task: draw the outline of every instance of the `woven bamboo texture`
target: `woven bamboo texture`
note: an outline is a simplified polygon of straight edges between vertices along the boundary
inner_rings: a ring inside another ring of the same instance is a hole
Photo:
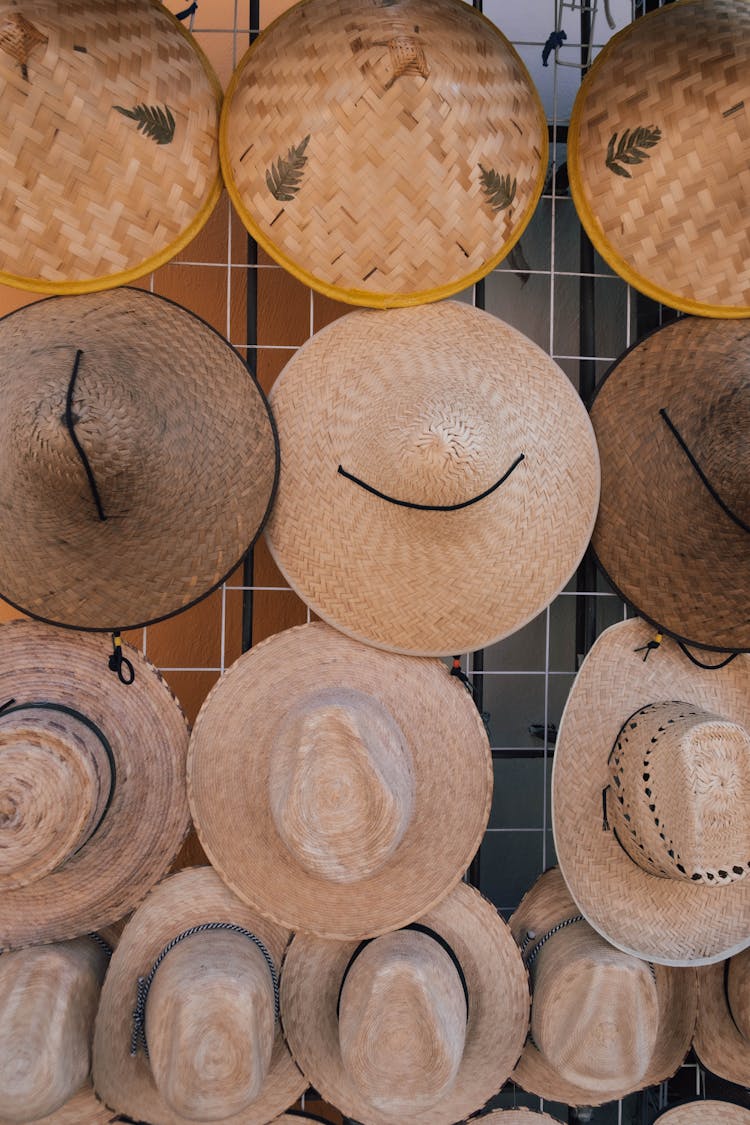
[[[3,182],[0,197],[0,282],[49,293],[78,292],[114,286],[142,275],[168,260],[199,231],[217,201],[221,184],[218,148],[220,85],[206,59],[170,13],[154,0],[96,0],[0,0],[0,96],[3,106],[0,141]]]
[[[729,317],[750,316],[750,229],[745,202],[750,194],[750,4],[745,0],[682,0],[634,22],[617,35],[599,55],[578,94],[568,136],[568,163],[572,193],[580,218],[596,247],[612,267],[639,290],[675,308],[704,315]]]
[[[348,302],[376,306],[409,304],[446,296],[485,274],[510,250],[530,218],[541,191],[547,163],[547,129],[541,103],[522,61],[502,34],[468,5],[452,0],[393,0],[385,5],[368,0],[303,0],[264,32],[241,61],[227,94],[222,117],[222,162],[228,189],[247,227],[275,259],[314,288]]]

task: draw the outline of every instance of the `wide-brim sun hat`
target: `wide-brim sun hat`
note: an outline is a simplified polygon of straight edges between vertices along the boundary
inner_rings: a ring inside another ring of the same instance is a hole
[[[599,457],[588,416],[569,379],[544,351],[515,329],[479,309],[453,301],[411,309],[355,310],[317,333],[287,364],[269,396],[279,430],[282,466],[278,493],[266,533],[271,553],[292,587],[317,614],[345,633],[378,647],[419,655],[449,655],[481,648],[515,631],[545,608],[572,575],[591,536],[599,495]]]
[[[625,353],[609,370],[594,399],[590,414],[601,456],[601,503],[591,542],[598,562],[611,584],[644,617],[684,642],[711,649],[750,650],[750,501],[747,484],[750,479],[750,335],[744,322],[683,318],[660,328]]]
[[[137,627],[180,612],[216,588],[234,568],[260,532],[272,501],[279,464],[275,430],[264,394],[238,355],[212,327],[174,303],[141,290],[125,288],[92,295],[50,298],[25,307],[0,320],[3,465],[0,474],[0,595],[31,616],[77,629],[114,630]]]
[[[391,1125],[394,1120],[415,1125],[448,1125],[476,1111],[503,1085],[520,1053],[528,1025],[529,999],[526,975],[517,946],[494,906],[463,882],[413,926],[363,943],[333,941],[301,933],[294,936],[285,960],[282,990],[285,1028],[294,1057],[324,1099],[364,1125]]]
[[[668,965],[696,965],[717,962],[750,946],[750,839],[747,808],[750,783],[750,656],[741,654],[715,671],[697,667],[670,637],[657,644],[651,626],[638,618],[609,627],[596,641],[576,677],[560,724],[552,777],[552,812],[556,851],[564,879],[581,914],[614,946],[647,960]]]
[[[682,0],[634,21],[617,34],[598,55],[577,95],[568,131],[568,167],[571,191],[578,214],[595,247],[618,274],[651,298],[681,310],[707,316],[735,318],[750,316],[750,234],[745,203],[750,191],[748,104],[750,96],[750,7],[745,0]]]
[[[220,1119],[230,1125],[264,1125],[294,1104],[309,1084],[292,1059],[284,1037],[278,1003],[278,981],[290,932],[258,915],[233,895],[210,867],[185,869],[160,882],[134,914],[123,931],[104,983],[94,1032],[93,1081],[99,1098],[113,1110],[154,1125],[185,1125],[188,1121]],[[246,1095],[255,1088],[255,1096],[245,1105]],[[134,1012],[142,1018],[134,1028]]]
[[[229,193],[247,229],[273,258],[307,285],[338,300],[375,307],[421,303],[454,294],[488,273],[512,248],[529,221],[540,196],[547,168],[547,124],[539,96],[519,55],[494,24],[460,0],[395,0],[383,5],[366,0],[304,0],[285,12],[259,36],[240,62],[227,91],[221,119],[221,161]]]
[[[135,907],[168,868],[181,845],[190,823],[184,780],[189,728],[179,705],[156,669],[137,650],[122,646],[134,671],[134,682],[125,685],[108,667],[111,648],[105,638],[59,630],[36,622],[13,621],[0,626],[0,784],[2,816],[0,823],[1,950],[70,938],[117,921]]]
[[[211,66],[193,38],[162,4],[149,0],[130,0],[126,7],[114,0],[72,6],[64,0],[2,0],[0,7],[0,94],[5,111],[0,126],[0,158],[3,168],[3,194],[0,203],[0,282],[49,294],[83,292],[124,284],[163,265],[194,237],[211,214],[221,191],[218,134],[221,88]]]
[[[720,1100],[708,1099],[693,1101],[673,1108],[658,1116],[653,1125],[750,1125],[750,1110],[737,1104]]]
[[[746,949],[731,959],[698,969],[699,1007],[694,1039],[694,1048],[703,1065],[710,1071],[729,1081],[746,1087],[750,1086],[750,1007],[748,1002],[750,997],[750,950]]]
[[[275,634],[240,657],[211,691],[195,722],[188,758],[188,797],[200,841],[214,867],[238,896],[281,924],[341,940],[374,935],[410,923],[444,897],[464,874],[480,844],[489,816],[492,792],[492,768],[488,737],[472,697],[441,661],[383,652],[347,637],[319,621]],[[443,804],[440,818],[433,816],[437,802]]]
[[[600,1105],[670,1078],[682,1064],[689,1049],[695,1024],[697,999],[696,970],[648,964],[609,945],[588,925],[570,896],[558,867],[545,872],[527,893],[508,923],[522,950],[532,984],[531,1032],[512,1077],[524,1090],[550,1101],[589,1106]]]

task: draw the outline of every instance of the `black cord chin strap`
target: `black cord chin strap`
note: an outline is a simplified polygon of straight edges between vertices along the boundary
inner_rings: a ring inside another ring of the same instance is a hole
[[[86,454],[75,432],[75,421],[73,413],[73,396],[81,359],[84,352],[78,348],[67,392],[64,420],[71,440],[78,454],[86,474],[100,521],[105,521],[107,517],[104,511],[94,475]]]

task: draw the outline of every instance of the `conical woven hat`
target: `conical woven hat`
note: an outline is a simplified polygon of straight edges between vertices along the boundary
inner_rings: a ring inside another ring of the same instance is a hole
[[[718,871],[680,871],[680,840],[705,829],[709,839],[724,817],[740,817],[747,800],[741,796],[748,772],[746,741],[750,725],[750,656],[741,654],[723,668],[710,671],[697,667],[669,637],[653,652],[647,648],[654,631],[644,622],[635,618],[610,627],[596,642],[577,675],[560,725],[553,772],[553,827],[560,868],[579,911],[614,946],[645,959],[667,965],[710,964],[750,946],[750,879],[740,877],[750,869],[750,840],[745,840],[744,857],[728,855]],[[618,743],[636,752],[647,747],[656,763],[663,735],[656,713],[639,718],[637,712],[674,699],[719,717],[731,731],[728,741],[723,730],[696,744],[696,761],[658,780],[658,793],[649,769],[641,785],[652,790],[649,809],[659,819],[661,875],[651,871],[645,850],[635,862],[613,829],[603,817],[603,799],[608,815],[616,814],[620,795],[612,773],[621,754]],[[681,813],[664,819],[663,809],[681,808]]]
[[[693,1047],[706,1068],[731,1082],[745,1086],[750,1084],[750,950],[746,949],[729,960],[698,969],[699,1006]]]
[[[355,941],[337,942],[302,933],[295,934],[285,961],[282,988],[284,1025],[294,1057],[323,1098],[363,1125],[392,1125],[394,1119],[414,1125],[450,1125],[476,1111],[502,1086],[519,1055],[528,1025],[529,998],[525,971],[509,930],[493,906],[472,888],[461,882],[442,902],[419,919],[416,935],[408,931],[377,937],[360,949]],[[397,1115],[375,1106],[361,1087],[358,1076],[371,1077],[379,1062],[391,1059],[393,1066],[383,1078],[380,1099],[399,1095],[399,1082],[414,1082],[434,1092],[432,1038],[428,1038],[442,1001],[420,985],[441,975],[447,982],[452,970],[421,976],[421,950],[429,947],[452,959],[453,984],[461,992],[467,1017],[457,1075],[445,1094],[431,1108],[400,1109]],[[361,957],[373,950],[376,960],[380,958],[379,943],[387,949],[380,962],[385,970],[384,988],[375,977],[369,1003],[360,995],[360,1016],[345,1031],[339,1017],[353,1012],[345,991],[348,979]],[[392,949],[393,940],[405,933],[421,940],[408,967],[403,964]],[[421,992],[420,1003],[403,1001],[404,994],[412,998]],[[399,1050],[409,1062],[405,1067],[397,1057]],[[354,1051],[357,1030],[362,1051]],[[388,962],[395,971],[389,981]]]
[[[279,430],[282,461],[279,491],[268,529],[269,546],[285,577],[314,611],[343,631],[382,648],[422,655],[448,655],[480,648],[516,630],[540,612],[565,585],[588,543],[598,503],[599,460],[588,417],[569,380],[544,352],[519,332],[488,314],[456,301],[419,308],[352,312],[316,334],[288,363],[270,395]]]
[[[547,166],[547,128],[543,107],[523,62],[499,30],[470,6],[454,0],[391,0],[386,4],[363,0],[304,0],[287,11],[258,38],[240,62],[226,95],[221,124],[221,158],[227,187],[245,225],[272,257],[306,284],[339,300],[376,307],[421,303],[454,294],[490,271],[511,249],[527,225],[541,193]]]
[[[342,939],[374,935],[408,923],[440,901],[463,875],[480,843],[490,812],[492,773],[487,735],[470,695],[441,662],[381,652],[342,635],[323,623],[313,623],[279,633],[243,654],[212,689],[198,716],[191,740],[188,769],[189,799],[201,843],[215,868],[241,898],[283,925]],[[434,817],[435,804],[447,790],[452,793],[439,818]]]
[[[290,932],[266,920],[235,897],[210,867],[187,869],[165,879],[155,888],[125,927],[105,981],[95,1027],[93,1070],[95,1091],[105,1104],[130,1117],[157,1125],[185,1125],[192,1120],[220,1120],[229,1125],[264,1125],[296,1101],[308,1084],[289,1055],[279,1019],[275,1019],[270,1058],[264,1066],[264,1078],[260,1090],[247,1107],[227,1113],[221,1095],[237,1089],[257,1047],[249,1037],[237,1035],[238,1022],[256,1027],[253,1011],[247,1011],[247,993],[239,974],[244,958],[254,957],[271,983],[271,963],[277,979]],[[212,1096],[213,1110],[188,1116],[173,1109],[164,1092],[184,1096],[187,1088],[203,1099]],[[150,1057],[145,1054],[144,1041],[136,1041],[136,1052],[132,1055],[133,1013],[138,1000],[140,977],[150,983],[145,1009],[145,1032]],[[201,939],[198,955],[190,959],[189,946]],[[270,964],[262,965],[258,940],[265,948]],[[195,1016],[205,995],[211,1000],[199,1016]],[[225,922],[241,933],[210,926]],[[155,995],[162,978],[168,995]],[[204,1049],[196,1049],[195,1030],[201,1035]],[[156,1058],[158,1045],[162,1047],[161,1069]],[[241,1000],[239,1018],[233,1000]]]
[[[0,845],[3,907],[0,917],[0,949],[74,937],[117,920],[132,909],[168,868],[183,841],[189,821],[184,778],[189,731],[182,711],[158,672],[134,649],[124,646],[135,673],[134,683],[125,685],[107,668],[111,648],[105,638],[69,633],[36,622],[14,621],[0,626],[0,704],[7,704],[0,711]]]
[[[750,1125],[750,1110],[733,1103],[716,1100],[701,1100],[684,1104],[669,1110],[665,1113],[658,1116],[655,1123],[659,1125]]]
[[[4,109],[0,130],[0,161],[3,167],[3,193],[0,202],[0,282],[46,293],[86,292],[123,284],[164,264],[195,236],[212,211],[222,189],[217,145],[221,89],[212,68],[190,34],[156,0],[130,0],[126,6],[115,0],[0,0],[0,95]]]
[[[610,370],[593,401],[591,417],[600,451],[602,478],[601,502],[592,542],[599,564],[612,584],[641,615],[685,642],[716,649],[750,650],[750,437],[750,334],[743,322],[684,318],[659,329],[623,355]]]
[[[696,1017],[696,970],[651,966],[608,945],[583,919],[569,894],[558,867],[545,872],[524,898],[509,923],[528,965],[533,985],[531,1033],[512,1078],[527,1091],[549,1100],[578,1105],[599,1105],[665,1080],[677,1071],[689,1049]]]
[[[682,0],[634,21],[611,40],[595,60],[578,93],[568,132],[568,167],[574,204],[591,240],[611,267],[644,294],[673,307],[702,315],[737,318],[750,315],[750,235],[745,204],[750,188],[749,146],[750,7],[745,0]]]
[[[123,629],[151,622],[183,610],[215,588],[235,566],[261,529],[272,499],[278,465],[275,432],[264,395],[237,354],[210,326],[174,303],[134,288],[100,294],[49,299],[24,308],[0,321],[0,385],[4,406],[0,428],[0,591],[5,599],[35,617],[79,629]]]

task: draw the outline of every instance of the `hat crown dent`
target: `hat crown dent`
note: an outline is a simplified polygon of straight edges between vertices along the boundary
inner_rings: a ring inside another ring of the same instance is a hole
[[[409,825],[414,808],[415,790],[411,753],[401,728],[379,700],[352,689],[337,688],[311,693],[283,718],[277,729],[269,769],[269,802],[274,823],[286,848],[306,871],[327,881],[343,884],[364,880],[381,869],[397,849]]]
[[[100,739],[82,720],[62,710],[30,706],[0,713],[0,890],[21,887],[37,881],[59,868],[86,843],[99,823],[110,798],[113,780],[110,764]]]
[[[448,953],[430,936],[410,931],[399,931],[376,938],[368,944],[351,964],[341,992],[339,1015],[339,1044],[343,1066],[361,1094],[381,1113],[411,1113],[432,1107],[449,1092],[457,1076],[463,1055],[467,1022],[466,999],[458,972]]]
[[[740,725],[686,702],[672,701],[649,705],[630,717],[618,736],[610,763],[614,799],[608,804],[619,841],[630,857],[645,870],[660,877],[718,885],[744,879],[750,870],[750,733]]]
[[[688,423],[689,431],[682,435],[707,479],[727,508],[748,527],[750,523],[750,442],[746,439],[750,431],[750,377],[745,376],[742,381],[719,394],[706,408],[703,416],[695,416],[695,407],[691,403],[692,413]],[[680,413],[676,408],[672,421],[680,427]]]
[[[274,995],[271,975],[261,951],[243,935],[216,931],[191,935],[168,952],[154,976],[146,1003],[146,1032],[152,1076],[160,1094],[173,1112],[194,1121],[220,1121],[247,1110],[260,1094],[269,1071],[275,1036]]]
[[[15,1123],[34,1121],[52,1114],[76,1093],[89,1076],[93,1027],[108,956],[86,937],[47,946],[37,946],[3,954],[0,958],[0,1115],[4,1121]]]
[[[750,949],[746,949],[729,959],[727,966],[726,991],[728,1004],[732,1020],[743,1037],[750,1042]]]

